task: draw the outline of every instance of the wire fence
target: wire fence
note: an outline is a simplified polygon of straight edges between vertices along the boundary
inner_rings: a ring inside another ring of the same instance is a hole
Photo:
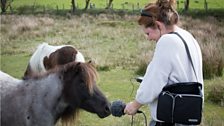
[[[58,4],[56,3],[49,5],[50,4],[44,5],[34,3],[31,5],[22,5],[14,7],[13,5],[9,4],[8,3],[7,10],[7,11],[12,13],[16,12],[23,13],[38,13],[38,12],[42,13],[46,13],[50,11],[54,11],[58,12],[63,11],[61,12],[70,11],[72,12],[73,8],[74,7],[63,4]],[[189,8],[192,10],[203,10],[207,11],[210,9],[215,9],[213,8],[220,9],[224,9],[224,6],[221,4],[217,2],[206,2],[206,0],[192,0],[190,3]],[[112,3],[109,9],[110,10],[117,10],[133,12],[139,12],[140,9],[141,11],[142,6],[143,5],[138,2],[134,3],[126,2],[124,2],[118,5],[117,3],[116,5]],[[90,2],[87,9],[90,10],[101,10],[106,8],[108,3],[107,3],[103,6],[104,5],[99,5],[96,3]],[[177,0],[177,4],[176,6],[178,10],[183,10],[185,5],[185,0]],[[76,5],[76,10],[83,10],[83,5],[77,4]]]

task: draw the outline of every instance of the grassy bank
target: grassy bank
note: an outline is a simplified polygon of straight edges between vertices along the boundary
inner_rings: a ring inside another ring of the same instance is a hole
[[[70,9],[71,7],[71,0],[62,0],[64,1],[58,0],[47,0],[49,1],[41,0],[37,0],[39,1],[33,0],[16,0],[18,1],[13,1],[12,7],[18,8],[24,6],[41,6],[45,5],[47,7],[52,8],[56,8],[57,5],[59,9]],[[137,9],[137,3],[139,7],[144,7],[145,4],[149,2],[148,0],[143,0],[139,1],[135,0],[116,0],[114,1],[113,2],[113,8],[116,9],[121,9],[124,7],[130,9],[132,9],[133,4]],[[222,0],[207,0],[208,7],[209,9],[220,8],[224,8],[224,5],[219,3],[222,3]],[[204,1],[198,0],[192,0],[194,1],[190,1],[190,8],[193,9],[203,9],[204,7]],[[90,3],[95,4],[95,7],[99,9],[105,8],[108,3],[109,0],[91,0]],[[84,8],[85,5],[85,1],[76,1],[76,6],[78,6],[78,8]],[[184,7],[184,0],[179,0],[179,7],[180,9]],[[151,1],[155,1],[156,0],[151,0]]]

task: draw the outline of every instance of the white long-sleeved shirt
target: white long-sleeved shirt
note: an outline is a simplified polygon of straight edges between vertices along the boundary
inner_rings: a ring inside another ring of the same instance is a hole
[[[155,51],[152,60],[148,66],[142,82],[141,83],[139,88],[138,88],[135,100],[142,104],[147,104],[150,106],[151,116],[153,120],[158,121],[156,117],[157,106],[158,96],[162,89],[165,85],[170,84],[181,82],[200,82],[203,86],[202,63],[202,56],[200,48],[198,43],[190,33],[176,26],[175,28],[175,32],[179,33],[186,42],[188,46],[190,52],[197,78],[196,77],[186,51],[183,41],[175,34],[165,34],[161,36],[156,45]]]

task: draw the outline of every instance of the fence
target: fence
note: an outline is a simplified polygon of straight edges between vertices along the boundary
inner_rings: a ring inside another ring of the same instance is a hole
[[[40,12],[45,13],[50,11],[54,11],[58,12],[63,11],[73,10],[72,6],[67,4],[56,4],[56,3],[49,5],[48,4],[46,5],[34,3],[30,5],[13,6],[10,5],[8,9],[8,11],[12,12],[27,13],[33,13]],[[219,3],[215,2],[212,3],[212,1],[208,2],[200,0],[191,0],[189,5],[190,9],[197,10],[203,10],[207,11],[208,9],[217,8],[223,8],[224,10],[224,4],[222,7]],[[112,10],[119,10],[133,12],[139,11],[143,6],[144,8],[144,4],[138,2],[132,3],[134,2],[125,2],[118,4],[114,4],[112,3],[109,9]],[[90,1],[88,8],[88,10],[97,10],[101,9],[101,10],[106,8],[108,4],[107,2],[103,4],[101,3],[102,4],[91,2]],[[185,0],[177,0],[177,9],[179,10],[183,10],[184,8]],[[82,10],[83,9],[82,5],[81,5],[77,3],[76,5],[76,9],[78,10]]]

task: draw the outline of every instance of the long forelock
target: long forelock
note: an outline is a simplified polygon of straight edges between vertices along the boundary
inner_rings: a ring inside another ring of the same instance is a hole
[[[84,63],[82,64],[81,65],[82,69],[84,73],[86,84],[89,90],[90,94],[94,93],[93,92],[94,87],[95,85],[94,84],[96,81],[98,77],[96,69],[90,64],[88,63]]]

